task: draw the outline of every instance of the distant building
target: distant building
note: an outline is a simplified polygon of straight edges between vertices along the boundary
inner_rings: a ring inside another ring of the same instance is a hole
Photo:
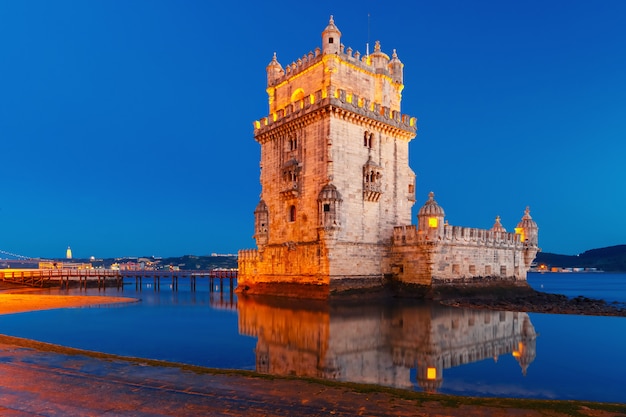
[[[66,259],[72,259],[72,251],[69,245],[66,251]]]
[[[261,147],[261,198],[254,212],[256,249],[239,251],[239,291],[285,293],[306,296],[314,289],[298,290],[307,284],[324,295],[337,291],[380,286],[388,279],[424,285],[490,280],[522,281],[536,254],[538,230],[527,209],[514,234],[506,232],[497,218],[493,229],[485,230],[452,226],[444,222],[444,210],[435,202],[433,192],[418,213],[418,226],[411,225],[411,209],[415,201],[415,175],[409,166],[409,142],[417,135],[416,119],[400,112],[403,83],[403,65],[394,49],[390,58],[376,41],[373,54],[363,56],[341,44],[341,33],[332,19],[322,33],[322,46],[283,68],[275,55],[267,67],[267,90],[269,97],[269,116],[254,123],[254,137]]]

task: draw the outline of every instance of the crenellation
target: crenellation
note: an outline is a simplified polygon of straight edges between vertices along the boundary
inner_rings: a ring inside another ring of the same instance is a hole
[[[416,118],[391,109],[378,103],[372,103],[369,99],[360,97],[357,93],[349,92],[344,89],[333,89],[329,88],[324,95],[324,90],[319,90],[309,97],[287,105],[283,108],[278,110],[271,115],[263,118],[253,123],[255,130],[255,135],[260,134],[256,131],[272,129],[274,125],[287,123],[295,117],[299,116],[302,111],[311,111],[333,106],[333,110],[341,112],[346,116],[353,117],[357,115],[368,118],[393,128],[401,129],[412,133],[416,132]]]

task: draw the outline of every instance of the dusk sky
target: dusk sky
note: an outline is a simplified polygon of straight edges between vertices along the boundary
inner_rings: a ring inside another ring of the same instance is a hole
[[[182,0],[19,0],[0,0],[0,149],[1,153],[0,250],[32,257],[63,257],[68,244],[76,257],[156,256],[205,255],[253,247],[254,210],[259,198],[259,145],[254,141],[252,122],[268,115],[265,68],[275,51],[283,67],[321,45],[321,34],[332,14],[345,46],[362,52],[377,40],[389,56],[394,48],[405,67],[402,112],[418,118],[418,136],[410,143],[410,165],[417,175],[414,217],[432,190],[451,225],[490,228],[499,214],[506,229],[512,232],[528,205],[539,228],[539,246],[546,252],[576,254],[589,249],[626,243],[626,1],[475,1],[225,2]]]

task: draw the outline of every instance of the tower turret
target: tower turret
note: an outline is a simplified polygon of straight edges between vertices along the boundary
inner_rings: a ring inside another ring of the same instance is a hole
[[[371,65],[374,67],[376,73],[384,73],[388,65],[390,60],[388,55],[382,52],[380,42],[376,40],[374,51],[370,56]]]
[[[276,80],[284,75],[284,71],[278,60],[275,52],[271,61],[266,68],[267,74],[267,85],[269,86],[274,84]]]
[[[394,48],[391,61],[389,63],[389,71],[394,82],[402,84],[403,82],[403,68],[404,64],[400,61],[398,57],[395,49]]]
[[[535,258],[538,251],[539,251],[538,244],[538,227],[535,221],[531,218],[529,206],[527,207],[524,215],[515,229],[515,233],[520,235],[520,240],[523,245],[523,262],[526,270],[530,267]]]
[[[331,14],[328,26],[327,26],[322,33],[322,54],[338,54],[340,51],[341,39],[341,33],[337,27],[335,26],[333,17]]]
[[[437,237],[443,229],[445,213],[443,209],[434,199],[434,192],[429,192],[429,198],[426,202],[420,209],[417,216],[418,218],[418,231],[423,234],[425,234],[430,237]]]
[[[501,216],[497,215],[494,224],[491,229],[491,231],[496,232],[506,232],[506,230],[501,223],[500,217]]]
[[[255,232],[254,237],[256,240],[258,248],[267,244],[269,225],[269,217],[268,208],[264,200],[261,199],[258,204],[254,212],[255,218]]]
[[[525,213],[515,229],[515,232],[520,235],[520,239],[522,243],[532,246],[537,246],[538,242],[538,227],[536,223],[530,215],[530,210],[527,206]]]

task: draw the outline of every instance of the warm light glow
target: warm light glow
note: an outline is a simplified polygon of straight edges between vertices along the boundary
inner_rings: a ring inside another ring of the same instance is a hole
[[[428,224],[430,228],[437,228],[438,226],[438,218],[434,217],[430,217],[429,219],[428,217]]]
[[[304,90],[301,88],[299,88],[295,90],[291,96],[291,101],[292,103],[303,99],[305,95],[304,94]]]
[[[351,93],[347,93],[349,94],[346,94],[346,102],[351,103],[352,103],[352,99],[353,97]]]
[[[254,123],[254,127],[257,129],[258,129],[262,126],[261,125],[260,121],[255,121]]]
[[[273,113],[272,116],[272,118],[274,122],[277,121],[278,117],[276,113]]]
[[[524,350],[524,346],[523,342],[519,342],[518,345],[518,350],[512,352],[513,357],[517,358],[521,357]]]
[[[515,234],[521,235],[520,236],[520,241],[523,242],[525,241],[525,237],[524,228],[515,227]]]
[[[437,372],[436,368],[430,367],[428,368],[427,369],[427,379],[430,380],[435,380],[437,377]]]
[[[310,104],[314,104],[315,102],[315,98],[313,94],[312,94],[309,96]]]

